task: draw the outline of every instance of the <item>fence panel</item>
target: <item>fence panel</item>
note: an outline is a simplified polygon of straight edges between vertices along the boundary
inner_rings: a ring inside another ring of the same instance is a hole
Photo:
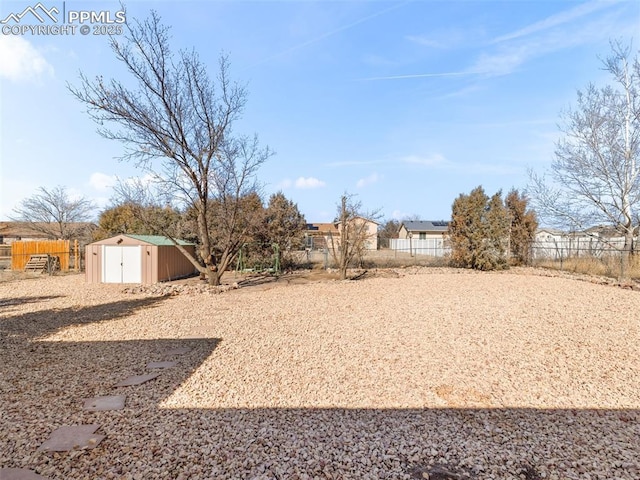
[[[17,241],[12,243],[12,258],[11,269],[16,271],[24,269],[31,255],[42,254],[47,254],[59,257],[60,267],[61,271],[68,271],[70,262],[70,240],[43,240],[41,241]]]
[[[450,248],[444,245],[443,239],[415,239],[390,239],[390,249],[403,252],[408,252],[412,255],[426,255],[438,257],[444,257],[450,253]]]
[[[608,238],[603,238],[565,237],[560,239],[553,239],[537,240],[533,245],[532,250],[534,259],[539,258],[547,258],[555,259],[586,256],[587,257],[599,257],[603,254],[622,251],[624,247],[625,239],[620,237]]]

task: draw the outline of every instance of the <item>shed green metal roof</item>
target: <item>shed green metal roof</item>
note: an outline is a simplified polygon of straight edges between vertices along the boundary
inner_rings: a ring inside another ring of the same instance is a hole
[[[139,240],[153,245],[160,246],[173,246],[174,244],[171,239],[167,237],[158,235],[145,235],[129,234],[125,234],[125,236]],[[184,246],[187,245],[194,245],[192,243],[177,239],[177,243]]]

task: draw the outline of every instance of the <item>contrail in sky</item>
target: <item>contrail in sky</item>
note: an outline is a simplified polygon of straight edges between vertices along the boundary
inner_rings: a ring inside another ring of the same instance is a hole
[[[458,76],[477,75],[483,72],[466,71],[461,72],[451,72],[435,73],[413,74],[401,75],[383,76],[354,79],[360,81],[390,80],[403,79],[423,78],[438,77],[447,77]]]
[[[326,32],[319,36],[294,46],[275,54],[255,63],[248,68],[254,67],[265,63],[269,61],[283,56],[318,42],[332,36],[345,31],[379,16],[383,15],[404,6],[413,0],[407,0],[405,1],[359,19],[353,22],[330,31]]]

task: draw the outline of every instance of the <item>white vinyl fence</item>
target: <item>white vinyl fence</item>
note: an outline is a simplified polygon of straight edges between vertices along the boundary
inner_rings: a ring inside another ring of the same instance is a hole
[[[543,239],[535,241],[532,247],[533,258],[540,258],[557,259],[575,257],[598,257],[608,253],[614,253],[618,254],[624,247],[625,240],[624,237],[610,237],[604,238],[579,236],[581,237],[565,236],[567,237]]]
[[[445,246],[442,239],[413,239],[390,239],[390,249],[409,253],[412,255],[427,255],[437,257],[443,257],[449,254],[451,250],[448,246]]]

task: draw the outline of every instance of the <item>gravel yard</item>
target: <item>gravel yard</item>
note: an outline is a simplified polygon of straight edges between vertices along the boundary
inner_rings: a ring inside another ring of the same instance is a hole
[[[526,271],[486,273],[440,269],[408,269],[383,277],[301,284],[279,282],[212,295],[205,293],[161,297],[124,293],[122,286],[86,284],[80,274],[0,282],[0,467],[25,467],[51,479],[375,479],[448,478],[443,472],[455,473],[459,479],[640,479],[640,292]],[[56,427],[96,423],[107,438],[94,449],[47,454],[36,450]],[[146,384],[115,389],[113,385],[127,376],[148,373],[148,362],[178,360],[178,364]],[[91,412],[81,410],[85,397],[127,394],[124,410]],[[166,358],[163,351],[186,346],[192,350],[178,357]]]

